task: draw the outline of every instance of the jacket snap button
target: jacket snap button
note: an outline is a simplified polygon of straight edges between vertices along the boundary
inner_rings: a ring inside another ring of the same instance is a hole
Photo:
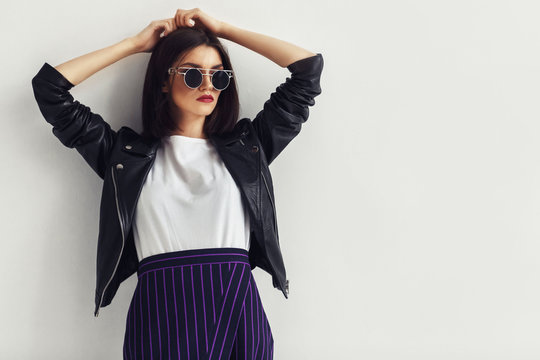
[[[130,145],[126,145],[125,148],[128,149],[132,149],[132,146]]]
[[[120,163],[116,165],[116,168],[120,170],[123,169],[123,165]]]
[[[257,152],[258,150],[258,146],[254,145],[252,148],[252,152]]]

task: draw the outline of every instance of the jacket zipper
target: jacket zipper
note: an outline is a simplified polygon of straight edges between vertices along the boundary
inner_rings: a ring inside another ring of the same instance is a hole
[[[120,223],[122,236],[122,244],[121,251],[119,256],[115,267],[112,274],[107,283],[101,295],[100,303],[99,303],[97,311],[95,316],[98,317],[100,308],[102,303],[104,294],[107,288],[115,274],[119,264],[122,254],[124,246],[125,241],[124,236],[124,228],[121,216],[120,217],[120,212],[118,202],[118,196],[117,192],[118,192],[116,183],[114,175],[114,166],[112,166],[112,170],[111,172],[115,193],[115,198],[117,210],[118,218]]]

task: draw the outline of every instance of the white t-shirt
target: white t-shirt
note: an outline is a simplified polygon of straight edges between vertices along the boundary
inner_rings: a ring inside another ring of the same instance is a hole
[[[234,247],[249,250],[250,225],[248,212],[243,205],[240,191],[225,165],[209,139],[196,138],[179,135],[173,135],[163,138],[163,146],[158,147],[155,161],[144,183],[134,214],[133,231],[135,244],[139,261],[146,257],[160,253],[191,249],[218,247]]]

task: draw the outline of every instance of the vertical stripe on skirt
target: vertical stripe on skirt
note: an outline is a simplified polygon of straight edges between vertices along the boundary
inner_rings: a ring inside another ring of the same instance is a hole
[[[204,248],[170,252],[149,256],[140,261],[137,273],[138,280],[127,315],[123,349],[124,360],[149,359],[192,360],[229,359],[240,360],[273,359],[273,348],[274,342],[270,326],[249,264],[248,251],[240,248]]]

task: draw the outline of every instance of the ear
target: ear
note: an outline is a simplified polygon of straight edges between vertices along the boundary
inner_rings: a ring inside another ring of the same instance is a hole
[[[168,85],[165,81],[162,86],[162,92],[168,93],[167,92],[169,91],[168,86]]]

